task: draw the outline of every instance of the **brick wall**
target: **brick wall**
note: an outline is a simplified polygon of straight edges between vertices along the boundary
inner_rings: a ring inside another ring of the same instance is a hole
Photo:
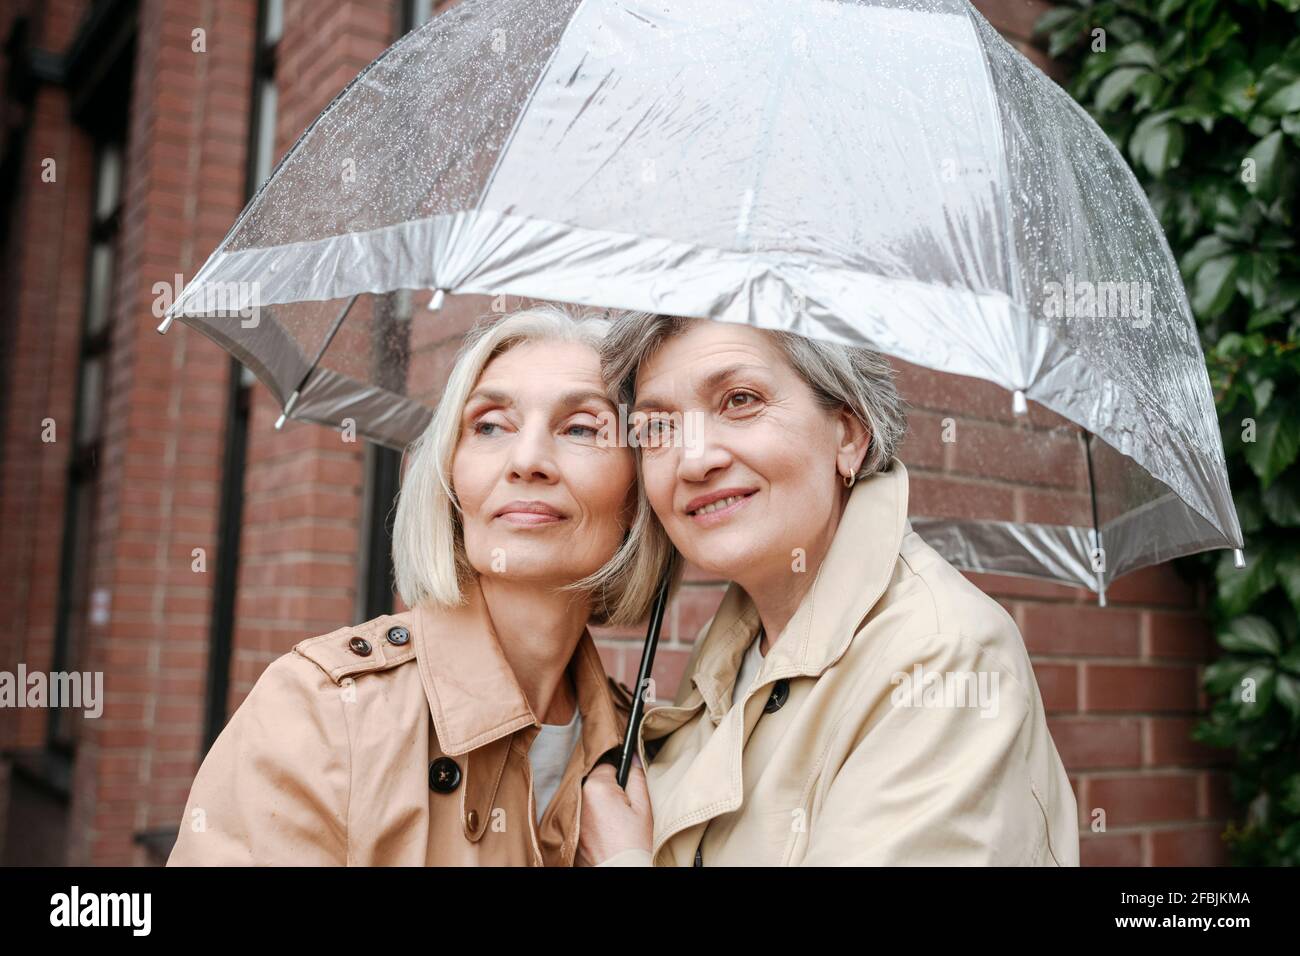
[[[21,186],[26,196],[10,223],[4,306],[11,352],[7,359],[0,513],[5,545],[0,551],[0,612],[9,625],[0,636],[0,668],[12,672],[20,660],[33,669],[48,669],[52,655],[66,482],[73,428],[73,414],[91,205],[90,142],[69,120],[65,95],[46,86],[36,92],[20,165]],[[36,746],[44,741],[45,717],[40,711],[22,710],[0,721],[0,748]],[[80,18],[83,3],[51,3],[33,34],[41,44],[61,44]],[[25,7],[15,3],[0,20],[5,32]],[[54,419],[55,442],[42,441],[45,419]],[[55,182],[42,181],[46,159],[55,160]]]
[[[223,413],[228,360],[222,351],[181,326],[164,339],[155,332],[154,283],[191,274],[241,208],[254,5],[250,0],[211,1],[198,5],[175,0],[142,3],[123,183],[125,201],[106,393],[106,435],[93,552],[92,589],[108,594],[108,622],[90,627],[87,668],[104,672],[104,717],[84,723],[75,763],[67,862],[113,866],[145,861],[132,836],[153,825],[174,825],[189,787],[198,745],[211,592],[209,573],[191,570],[196,547],[213,560],[224,426]],[[194,29],[206,30],[206,53],[191,50]]]

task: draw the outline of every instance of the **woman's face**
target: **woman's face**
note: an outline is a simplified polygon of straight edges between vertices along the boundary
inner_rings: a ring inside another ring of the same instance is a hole
[[[665,342],[639,370],[634,413],[647,413],[653,420],[641,426],[642,474],[648,499],[674,545],[692,564],[749,587],[771,585],[808,564],[799,558],[820,553],[838,522],[841,483],[838,471],[857,466],[863,456],[852,450],[852,416],[827,412],[769,335],[752,327],[699,321]],[[655,426],[655,415],[671,416],[675,426]]]
[[[628,526],[634,501],[635,462],[629,448],[598,439],[601,423],[614,413],[604,389],[597,352],[582,343],[522,343],[495,357],[485,367],[464,408],[452,470],[453,489],[461,508],[465,545],[471,565],[481,575],[554,586],[570,583],[599,569],[615,553]]]

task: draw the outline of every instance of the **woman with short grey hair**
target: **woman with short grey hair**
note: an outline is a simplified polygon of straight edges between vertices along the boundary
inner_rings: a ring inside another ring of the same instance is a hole
[[[663,539],[705,574],[731,582],[717,612],[695,641],[673,704],[648,708],[638,733],[638,766],[621,791],[609,766],[598,766],[584,785],[579,862],[598,865],[982,864],[1078,865],[1076,802],[1051,737],[1027,652],[1013,620],[912,531],[908,518],[908,475],[896,455],[906,425],[887,360],[870,349],[812,341],[781,331],[642,313],[622,315],[601,345],[604,374],[628,404],[644,499]]]

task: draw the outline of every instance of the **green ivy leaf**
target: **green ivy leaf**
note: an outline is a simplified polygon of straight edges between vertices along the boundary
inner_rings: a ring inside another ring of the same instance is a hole
[[[1263,308],[1270,297],[1279,272],[1279,264],[1277,254],[1265,251],[1239,256],[1236,282],[1238,291],[1257,309]]]
[[[1236,658],[1221,658],[1206,666],[1203,677],[1203,685],[1208,693],[1215,696],[1229,695],[1238,688],[1242,679],[1251,666],[1250,662]]]
[[[1270,622],[1266,619],[1257,615],[1238,616],[1229,621],[1227,627],[1218,633],[1218,642],[1224,649],[1234,653],[1277,656],[1281,647],[1279,635]]]
[[[1119,66],[1138,65],[1146,67],[1152,70],[1159,70],[1160,62],[1154,49],[1147,43],[1143,41],[1128,43],[1115,54],[1115,65]]]
[[[1270,664],[1256,664],[1248,669],[1241,680],[1253,680],[1255,684],[1255,701],[1248,701],[1241,699],[1245,689],[1239,686],[1233,696],[1238,706],[1238,712],[1245,719],[1257,719],[1266,713],[1275,693],[1277,672]]]
[[[1180,268],[1185,276],[1192,276],[1206,262],[1213,258],[1217,258],[1230,252],[1232,247],[1222,238],[1212,233],[1199,238],[1192,247],[1183,257],[1180,263]]]
[[[1253,332],[1267,328],[1284,320],[1285,316],[1281,308],[1273,307],[1254,312],[1248,322],[1247,327],[1247,332]]]
[[[1279,130],[1275,130],[1255,144],[1246,155],[1245,160],[1254,160],[1254,178],[1245,180],[1246,190],[1264,202],[1271,202],[1278,194],[1283,143],[1283,133]]]
[[[1272,589],[1277,583],[1276,570],[1266,547],[1248,549],[1244,568],[1236,569],[1231,552],[1224,552],[1216,568],[1216,577],[1218,584],[1217,602],[1223,615],[1229,619],[1244,614],[1257,598]]]
[[[1258,86],[1259,111],[1266,115],[1277,117],[1300,110],[1300,68],[1283,60],[1278,60],[1270,65],[1261,73]]]
[[[1210,260],[1197,270],[1194,281],[1191,296],[1191,305],[1197,315],[1207,319],[1215,318],[1225,310],[1235,294],[1235,278],[1238,260],[1234,254]]]
[[[1239,118],[1245,116],[1254,108],[1257,91],[1254,74],[1244,62],[1236,60],[1229,63],[1216,77],[1216,85],[1220,101],[1227,112]]]
[[[1264,512],[1257,487],[1252,487],[1234,495],[1234,499],[1239,521],[1243,534],[1249,536],[1256,533],[1262,528],[1264,520]]]
[[[1272,522],[1284,527],[1300,527],[1300,489],[1295,481],[1280,481],[1272,484],[1262,495],[1262,503],[1265,511]]]
[[[1300,680],[1283,673],[1276,673],[1276,682],[1274,696],[1294,718],[1300,718]]]
[[[1269,487],[1275,478],[1295,460],[1300,451],[1300,419],[1293,404],[1281,406],[1273,404],[1261,415],[1257,425],[1256,440],[1245,444],[1244,453],[1247,461],[1265,489]]]
[[[1108,74],[1098,87],[1094,100],[1097,109],[1104,111],[1109,111],[1119,104],[1130,91],[1136,81],[1148,72],[1144,69],[1133,67],[1128,67],[1115,70]]]
[[[1129,143],[1130,155],[1155,177],[1161,179],[1169,169],[1179,165],[1185,143],[1185,136],[1182,126],[1173,119],[1170,111],[1163,111],[1145,118],[1138,124]]]
[[[1058,6],[1050,9],[1037,19],[1033,27],[1033,35],[1042,35],[1073,26],[1076,19],[1079,15],[1078,11],[1066,6]]]
[[[1288,556],[1277,562],[1276,569],[1277,576],[1294,608],[1300,614],[1300,553],[1294,552]],[[1300,645],[1296,645],[1288,652],[1289,657],[1284,659],[1284,666],[1292,667],[1300,674]],[[1286,662],[1293,658],[1298,662],[1294,666]]]

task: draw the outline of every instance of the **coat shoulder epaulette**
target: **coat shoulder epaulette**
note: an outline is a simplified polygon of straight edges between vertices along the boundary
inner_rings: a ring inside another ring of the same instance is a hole
[[[348,678],[371,672],[387,670],[416,659],[409,614],[381,616],[357,625],[343,628],[299,642],[292,650],[314,663],[337,684]]]

